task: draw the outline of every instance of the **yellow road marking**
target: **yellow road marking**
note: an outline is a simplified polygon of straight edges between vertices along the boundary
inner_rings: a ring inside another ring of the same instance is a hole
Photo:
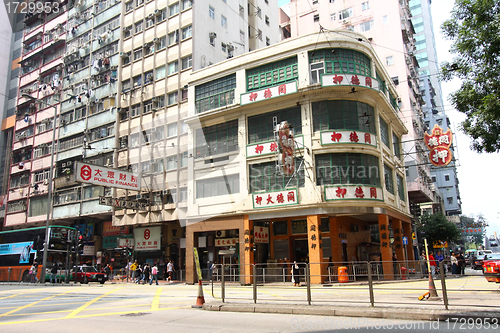
[[[160,297],[161,293],[163,289],[163,287],[159,287],[161,288],[158,288],[151,304],[151,309],[153,310],[157,310],[159,309]]]
[[[110,291],[88,302],[83,305],[66,316],[66,318],[72,318],[74,317],[83,310],[92,304],[96,302],[100,299],[110,294],[123,288],[124,287],[120,287]]]
[[[37,304],[43,301],[51,299],[58,296],[66,294],[72,292],[77,289],[73,289],[63,293],[50,296],[38,301],[33,303],[27,304],[23,306],[7,312],[3,314],[0,314],[0,317],[6,316],[10,314],[21,310],[32,306]]]

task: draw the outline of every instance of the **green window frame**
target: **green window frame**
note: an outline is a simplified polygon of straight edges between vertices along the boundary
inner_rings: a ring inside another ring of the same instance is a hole
[[[399,137],[394,133],[393,134],[393,145],[394,155],[400,159],[401,159],[401,151],[400,144],[401,142]]]
[[[196,130],[196,158],[218,155],[234,151],[238,151],[238,120],[236,119],[231,121],[224,123],[202,128]]]
[[[275,191],[284,190],[286,185],[288,184],[288,188],[296,188],[305,186],[304,173],[304,169],[302,168],[298,170],[296,175],[292,177],[287,177],[283,175],[279,175],[276,171],[276,162],[266,162],[268,163],[255,164],[249,165],[249,178],[250,182],[249,189],[251,193],[255,193],[265,191]],[[295,163],[296,167],[300,164],[300,161],[296,159]]]
[[[298,80],[298,66],[297,57],[293,57],[276,62],[247,70],[246,72],[247,86],[247,91],[252,91],[262,89],[266,87],[273,86]]]
[[[395,97],[391,94],[389,94],[390,102],[392,107],[397,111],[401,110],[400,109],[399,105]]]
[[[398,192],[399,198],[403,201],[405,201],[405,193],[404,188],[405,188],[404,184],[403,177],[399,175],[397,175],[397,182]]]
[[[231,175],[196,181],[196,198],[204,198],[225,195],[238,193],[240,192],[239,185],[239,174]]]
[[[273,117],[277,116],[278,123],[286,121],[293,126],[294,134],[296,136],[302,134],[301,108],[299,106],[291,108],[275,111],[264,114],[248,117],[248,140],[249,144],[274,140]]]
[[[380,132],[381,140],[388,148],[390,147],[389,134],[389,130],[387,122],[381,117],[379,117],[380,127]]]
[[[225,77],[217,79],[195,87],[195,95],[196,113],[199,113],[214,109],[228,105],[233,104],[235,99],[236,77],[235,73]]]
[[[384,165],[384,173],[385,185],[386,189],[389,193],[394,194],[394,183],[392,169],[388,166],[385,163]]]
[[[379,88],[385,95],[387,92],[387,86],[385,81],[383,80],[381,75],[377,72],[376,73],[376,78],[379,84]]]
[[[374,108],[370,105],[362,102],[343,100],[330,100],[328,101],[312,102],[313,124],[313,131],[330,130],[338,130],[343,129],[363,131],[376,134],[376,127],[374,115]]]
[[[380,178],[379,161],[378,157],[369,154],[353,153],[331,153],[316,155],[316,185],[350,184],[361,185],[367,185],[380,186],[381,182]]]
[[[310,51],[309,54],[309,64],[321,62],[325,63],[325,73],[328,74],[340,73],[345,74],[356,74],[368,76],[371,76],[371,61],[369,57],[362,53],[354,50],[337,48],[325,49]]]

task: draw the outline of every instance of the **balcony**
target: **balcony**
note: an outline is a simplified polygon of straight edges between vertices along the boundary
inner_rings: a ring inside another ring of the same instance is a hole
[[[25,161],[18,163],[11,166],[11,175],[19,173],[24,172],[31,170],[31,161]],[[22,165],[20,164],[23,163]]]

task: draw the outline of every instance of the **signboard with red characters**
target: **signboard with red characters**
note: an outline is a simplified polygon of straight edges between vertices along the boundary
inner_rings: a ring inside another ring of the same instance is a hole
[[[282,206],[294,205],[298,204],[297,189],[289,189],[287,190],[283,190],[281,191],[252,194],[253,206],[255,208],[268,208]]]
[[[376,89],[376,90],[380,90],[379,88],[379,84],[377,79],[366,76],[354,74],[329,74],[322,76],[322,86],[333,86],[342,85],[357,86]]]
[[[222,247],[231,246],[235,245],[239,243],[239,239],[237,238],[217,238],[219,239],[215,239],[215,246],[218,247]]]
[[[467,229],[462,229],[462,234],[467,235],[478,235],[483,234],[482,229],[483,228],[465,228]]]
[[[371,145],[375,147],[377,146],[376,135],[367,132],[351,130],[338,130],[332,131],[330,130],[321,132],[321,145],[339,144],[343,144],[350,143]]]
[[[339,184],[337,185],[325,186],[324,189],[325,194],[324,196],[326,201],[339,200],[376,200],[383,201],[383,191],[381,187],[366,185],[355,185]]]
[[[443,129],[438,125],[436,124],[432,130],[432,135],[427,134],[429,133],[424,133],[424,140],[426,145],[430,151],[429,156],[430,161],[433,165],[438,167],[447,165],[451,162],[452,158],[452,153],[449,149],[452,143],[452,134],[450,129],[443,133]]]
[[[247,158],[266,155],[269,154],[273,154],[277,153],[278,149],[278,144],[274,141],[264,142],[255,144],[247,145]],[[294,137],[297,148],[303,147],[303,135]]]
[[[256,226],[258,227],[254,227],[254,243],[269,243],[269,229],[268,227],[264,227]]]
[[[288,83],[279,85],[262,89],[263,90],[254,91],[241,95],[241,100],[240,104],[243,105],[268,99],[282,95],[290,94],[297,92],[297,86],[296,81]]]
[[[134,229],[134,233],[135,251],[160,250],[161,248],[161,227],[149,227],[145,228],[140,228]]]
[[[75,167],[76,181],[79,182],[118,188],[138,191],[140,188],[140,175],[122,170],[114,169],[104,167],[81,162],[76,162]]]
[[[285,121],[279,124],[279,130],[278,134],[279,138],[279,143],[281,150],[281,163],[283,170],[284,176],[292,176],[295,172],[295,142],[293,132],[288,123]]]

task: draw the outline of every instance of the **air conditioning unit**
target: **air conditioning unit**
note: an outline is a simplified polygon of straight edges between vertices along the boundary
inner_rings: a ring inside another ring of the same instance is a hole
[[[226,237],[226,230],[218,230],[220,231],[216,231],[216,238],[222,238]]]
[[[39,148],[44,148],[48,145],[45,143],[41,143],[39,146]]]
[[[141,194],[137,194],[136,197],[137,201],[138,200],[142,198],[142,195]]]
[[[170,190],[166,189],[162,191],[162,194],[165,195],[169,195],[171,193]]]
[[[217,36],[218,35],[214,32],[210,32],[209,35],[210,38],[216,38]]]
[[[148,15],[147,18],[152,19],[154,16],[152,13]]]
[[[153,41],[154,43],[158,43],[159,42],[159,38],[154,38]]]
[[[152,100],[153,102],[157,100],[157,97],[152,97]]]
[[[125,58],[130,56],[130,53],[128,52],[120,52],[120,57]]]
[[[161,12],[157,9],[155,9],[153,14],[155,15],[159,15],[160,13]]]

